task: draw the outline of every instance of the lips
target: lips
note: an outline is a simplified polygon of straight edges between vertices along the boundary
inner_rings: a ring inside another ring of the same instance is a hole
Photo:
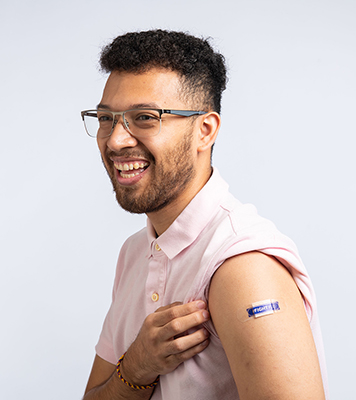
[[[140,179],[142,175],[149,165],[149,162],[142,160],[137,160],[123,161],[113,160],[115,169],[119,170],[118,171],[118,179],[119,183],[124,184],[134,184]]]

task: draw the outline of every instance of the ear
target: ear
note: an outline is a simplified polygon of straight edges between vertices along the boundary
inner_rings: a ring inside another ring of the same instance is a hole
[[[214,143],[216,139],[221,123],[221,119],[219,114],[215,112],[210,112],[202,116],[200,125],[197,150],[199,152],[203,152],[210,149]]]

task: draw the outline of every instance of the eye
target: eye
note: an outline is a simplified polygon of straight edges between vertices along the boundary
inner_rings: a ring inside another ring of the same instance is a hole
[[[136,115],[135,121],[140,121],[144,122],[147,121],[156,120],[160,118],[156,115],[152,114],[145,112],[147,113],[143,113]]]
[[[111,126],[113,119],[112,114],[104,113],[98,113],[97,116],[99,123],[102,126],[108,124],[110,124]]]
[[[112,121],[112,116],[110,115],[98,115],[98,119],[100,122],[111,121]]]
[[[160,117],[159,113],[154,110],[136,109],[138,110],[131,110],[125,114],[125,119],[130,127],[130,129],[136,130],[137,129],[145,130],[145,136],[148,129],[156,129],[157,123],[159,126]]]

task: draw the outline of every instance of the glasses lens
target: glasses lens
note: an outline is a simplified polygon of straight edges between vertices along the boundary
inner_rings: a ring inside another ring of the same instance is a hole
[[[161,123],[160,114],[157,110],[141,109],[127,111],[124,115],[126,124],[130,132],[134,136],[141,137],[154,136],[160,133]]]
[[[114,117],[116,122],[121,118],[120,115],[124,114],[124,121],[122,121],[124,126],[132,136],[142,137],[153,136],[160,133],[161,125],[160,113],[156,110],[140,109],[130,110],[123,113],[114,113],[103,110],[89,110],[84,113],[84,120],[85,128],[89,136],[94,137],[106,137],[111,135],[114,125]]]
[[[93,111],[87,111],[84,115],[84,123],[86,131],[88,135],[95,138],[97,135],[99,127],[98,115],[96,110],[91,110]]]

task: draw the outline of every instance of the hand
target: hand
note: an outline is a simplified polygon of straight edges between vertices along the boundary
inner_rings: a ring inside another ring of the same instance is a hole
[[[195,301],[183,305],[182,303],[177,302],[158,309],[154,313],[147,316],[136,339],[128,350],[122,363],[121,371],[126,380],[133,384],[144,385],[152,383],[158,375],[163,375],[172,371],[177,368],[179,364],[191,358],[205,349],[209,343],[208,338],[209,334],[207,330],[198,326],[210,319],[209,313],[206,309],[206,304],[202,301]],[[187,331],[193,328],[199,328],[192,333],[188,334]]]

